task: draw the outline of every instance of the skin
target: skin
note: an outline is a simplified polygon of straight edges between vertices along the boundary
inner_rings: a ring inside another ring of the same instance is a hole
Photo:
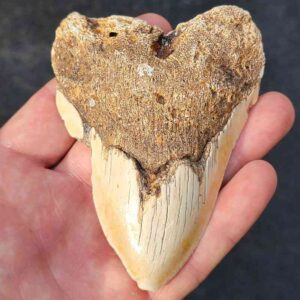
[[[289,131],[294,121],[294,109],[289,99],[280,93],[272,92],[262,95],[255,107],[251,109],[248,121],[233,152],[211,221],[195,252],[176,277],[158,291],[150,294],[140,290],[127,274],[119,259],[107,243],[100,226],[92,202],[90,177],[91,173],[90,158],[90,151],[87,147],[71,138],[66,131],[55,106],[55,81],[51,80],[30,99],[0,130],[0,298],[4,300],[13,299],[173,299],[181,299],[199,285],[222,259],[245,234],[261,214],[269,202],[275,190],[277,182],[276,172],[270,164],[260,159]],[[146,14],[139,17],[153,24],[157,24],[166,32],[171,31],[171,26],[164,18],[154,14]]]

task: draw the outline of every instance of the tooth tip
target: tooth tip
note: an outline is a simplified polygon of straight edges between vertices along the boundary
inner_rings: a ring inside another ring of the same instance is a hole
[[[138,281],[137,284],[140,289],[143,290],[151,292],[157,291],[159,289],[160,285],[158,283],[147,280],[143,280],[145,281]]]

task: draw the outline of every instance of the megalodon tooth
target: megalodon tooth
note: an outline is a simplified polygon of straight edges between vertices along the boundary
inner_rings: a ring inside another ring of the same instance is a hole
[[[93,197],[97,214],[107,240],[119,256],[131,277],[135,280],[140,288],[151,291],[158,289],[174,276],[188,259],[197,245],[210,219],[230,155],[247,119],[249,109],[257,101],[265,60],[260,32],[248,12],[235,6],[219,6],[177,26],[174,31],[164,34],[160,28],[148,24],[140,19],[122,16],[112,16],[104,18],[89,18],[73,12],[63,20],[56,31],[56,36],[52,49],[52,63],[57,82],[56,103],[60,114],[70,135],[87,144],[92,150],[92,175]]]

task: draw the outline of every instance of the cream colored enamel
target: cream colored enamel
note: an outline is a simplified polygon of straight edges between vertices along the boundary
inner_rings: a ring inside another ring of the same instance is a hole
[[[59,113],[62,119],[64,120],[65,126],[71,136],[78,139],[82,139],[84,135],[84,129],[82,120],[80,116],[80,115],[76,109],[59,90],[57,90],[56,95],[56,105]]]
[[[246,121],[249,107],[257,101],[259,87],[257,87],[249,97],[241,102],[234,110],[226,126],[208,145],[209,155],[206,161],[201,161],[205,166],[204,175],[199,179],[187,162],[183,161],[167,183],[162,184],[159,197],[152,197],[144,203],[140,199],[141,183],[141,178],[134,161],[121,151],[114,148],[107,148],[102,145],[101,140],[93,128],[91,132],[93,196],[97,213],[104,232],[109,242],[118,254],[131,277],[136,280],[140,288],[151,291],[156,290],[174,276],[187,260],[197,245],[205,229],[214,207],[217,196],[231,152]]]

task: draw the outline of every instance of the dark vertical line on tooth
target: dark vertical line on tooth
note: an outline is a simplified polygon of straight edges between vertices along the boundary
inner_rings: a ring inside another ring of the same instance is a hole
[[[131,183],[129,180],[129,185],[128,194],[127,198],[128,196],[127,202],[128,206],[129,206],[131,194]]]
[[[146,252],[148,253],[149,249],[149,247],[152,235],[153,227],[153,223],[156,212],[156,203],[155,205],[155,209],[152,213],[150,233],[147,244]],[[154,199],[155,202],[157,202],[157,199]]]
[[[159,216],[158,216],[156,224],[157,224],[156,227],[154,238],[155,238],[155,245],[152,258],[152,263],[154,260],[157,248],[158,241],[157,236],[157,232],[159,224],[159,222],[161,214],[162,209],[160,208],[159,212]],[[162,208],[161,202],[160,200],[160,205]]]
[[[174,185],[176,191],[176,185],[177,187],[176,182],[176,173],[174,176]]]
[[[192,190],[191,203],[189,216],[191,216],[193,211],[194,201],[194,192],[195,186],[194,184],[195,180],[195,176],[193,173],[193,179],[192,179],[193,181],[192,186]]]
[[[179,209],[178,212],[176,224],[178,224],[180,216],[181,208],[182,204],[182,200],[181,187],[180,172],[178,173],[179,175],[179,181],[178,192],[180,203]]]
[[[108,159],[104,158],[104,169],[105,177],[107,174],[107,160]],[[106,154],[105,152],[104,155]]]
[[[165,240],[166,226],[168,218],[168,212],[169,208],[168,205],[168,201],[166,201],[166,206],[167,204],[165,217],[164,228],[162,240],[160,251],[161,252],[159,252],[161,256],[163,245]],[[167,199],[167,188],[165,188],[165,199]]]
[[[209,184],[211,180],[211,174],[212,166],[212,162],[215,150],[215,146],[214,143],[211,143],[211,150],[209,155],[207,161],[205,169],[205,174],[204,178],[205,182],[205,189],[204,193],[205,195],[203,198],[203,202],[201,202],[205,205],[209,190]]]
[[[179,175],[178,182],[179,180],[178,191],[179,201],[180,201],[177,217],[176,225],[179,225],[180,223],[180,219],[182,204],[182,199],[181,182],[181,172],[178,172],[178,177]],[[177,244],[180,239],[180,233],[178,229],[176,232],[175,244]],[[177,194],[177,189],[176,192]]]
[[[170,192],[170,184],[167,185],[166,194],[168,207],[167,205],[168,210],[168,214],[169,213],[170,201],[171,200],[170,197],[171,193]],[[164,255],[162,262],[162,266],[165,262],[166,260],[167,250],[166,252],[165,250]],[[169,221],[169,216],[167,218]]]
[[[139,239],[138,243],[140,244],[142,234],[143,224],[144,217],[143,204],[142,200],[139,201],[141,201],[140,204],[140,208],[138,209],[142,209],[141,223],[139,235]]]

